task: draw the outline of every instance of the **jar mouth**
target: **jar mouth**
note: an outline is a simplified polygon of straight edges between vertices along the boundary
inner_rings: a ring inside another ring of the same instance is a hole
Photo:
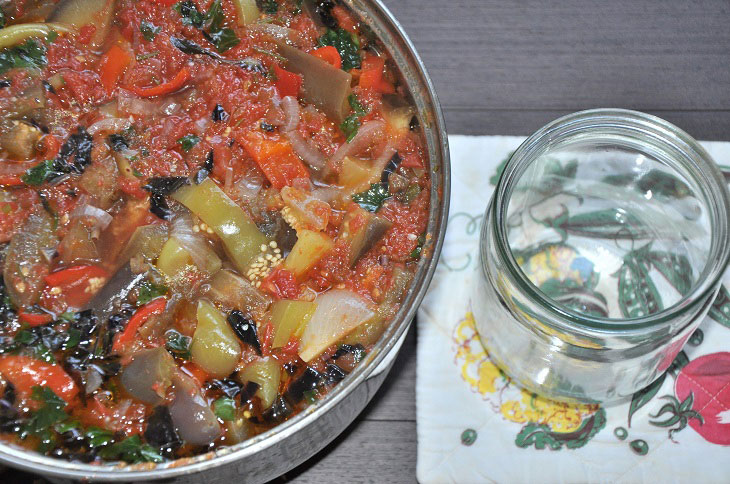
[[[657,117],[636,111],[617,109],[595,109],[570,114],[549,123],[524,141],[508,160],[496,188],[491,210],[496,253],[515,285],[524,295],[574,329],[581,328],[594,331],[626,332],[658,326],[698,307],[715,291],[730,258],[730,244],[726,243],[729,235],[730,197],[722,174],[708,153],[687,133],[670,123]],[[508,209],[514,186],[533,161],[552,147],[578,137],[594,136],[598,141],[608,133],[612,133],[616,136],[629,136],[655,146],[661,146],[676,154],[677,161],[694,181],[707,208],[710,225],[710,246],[706,261],[692,286],[676,302],[665,308],[650,314],[627,318],[606,317],[579,312],[557,302],[534,284],[520,266],[511,248],[508,236]]]

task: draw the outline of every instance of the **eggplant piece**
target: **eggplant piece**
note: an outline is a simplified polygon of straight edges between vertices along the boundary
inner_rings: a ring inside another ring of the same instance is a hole
[[[161,406],[154,407],[153,413],[148,417],[144,436],[147,442],[154,446],[162,449],[164,453],[170,456],[175,449],[179,448],[183,444],[174,426],[168,406]]]
[[[280,423],[290,416],[293,412],[292,408],[282,396],[278,396],[271,407],[262,415],[264,419],[267,423]]]
[[[179,372],[172,378],[175,386],[175,398],[169,409],[170,415],[175,428],[179,435],[185,442],[195,445],[207,445],[219,438],[222,434],[222,430],[214,413],[205,401],[198,390],[197,385],[188,377]]]
[[[48,21],[74,27],[77,30],[86,25],[93,25],[96,29],[91,39],[91,45],[98,46],[102,44],[108,33],[112,21],[115,3],[115,0],[62,0],[48,19]]]
[[[31,124],[24,121],[6,121],[0,127],[0,149],[7,151],[11,158],[18,160],[29,160],[35,156],[36,151],[36,147],[42,135],[41,130]]]
[[[90,310],[101,321],[105,321],[119,304],[126,299],[130,291],[145,277],[145,273],[134,274],[131,269],[130,264],[127,263],[115,273],[88,303],[85,309]]]
[[[390,228],[392,224],[389,220],[358,207],[354,207],[345,216],[342,233],[347,235],[343,237],[348,241],[350,246],[349,263],[351,267],[379,241]]]
[[[300,402],[304,397],[304,393],[312,390],[316,390],[322,381],[322,375],[318,372],[310,367],[307,367],[299,378],[290,383],[284,395],[289,402],[296,404]]]
[[[304,99],[314,104],[324,112],[327,116],[338,124],[342,123],[347,116],[350,109],[348,98],[351,92],[352,75],[331,65],[325,61],[286,44],[279,43],[279,53],[287,59],[286,69],[302,75],[303,83]]]
[[[261,292],[248,281],[231,271],[226,269],[222,269],[215,274],[208,284],[209,288],[206,294],[208,296],[216,302],[232,309],[235,308],[256,315],[260,315],[264,313],[272,303],[272,299],[267,295]]]
[[[323,377],[324,375],[325,384],[332,385],[337,383],[343,380],[346,376],[347,372],[335,364],[332,363],[327,365]]]
[[[210,385],[221,390],[226,396],[230,398],[234,398],[242,392],[243,386],[242,384],[234,380],[227,378],[223,379],[218,379],[210,381]]]
[[[242,312],[238,310],[234,310],[228,316],[227,321],[238,338],[244,343],[254,348],[257,354],[261,357],[261,346],[257,334],[256,323],[252,320],[244,316]]]
[[[29,307],[36,303],[40,297],[41,291],[45,285],[44,278],[50,272],[49,264],[44,255],[46,249],[55,250],[58,240],[53,229],[53,221],[45,210],[38,210],[29,216],[20,231],[12,237],[4,262],[3,275],[5,287],[8,295],[15,306]]]
[[[171,378],[176,367],[173,357],[162,347],[141,351],[135,354],[131,363],[124,368],[121,377],[121,382],[127,392],[139,400],[154,405],[160,404],[164,400],[167,389],[171,384]]]

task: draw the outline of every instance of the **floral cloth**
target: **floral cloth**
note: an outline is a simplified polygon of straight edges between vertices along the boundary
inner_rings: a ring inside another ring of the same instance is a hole
[[[550,401],[517,387],[491,361],[479,341],[468,304],[477,261],[477,246],[482,215],[491,194],[501,164],[524,138],[451,136],[452,174],[451,212],[444,249],[433,282],[418,314],[418,363],[417,376],[418,480],[422,483],[518,482],[565,483],[612,482],[730,482],[730,297],[724,287],[708,316],[663,377],[635,395],[631,402],[615,406],[573,405]],[[553,270],[552,263],[570,263],[575,254],[560,253],[534,255],[529,267],[548,274]],[[730,166],[730,143],[707,142],[703,144],[718,163]]]

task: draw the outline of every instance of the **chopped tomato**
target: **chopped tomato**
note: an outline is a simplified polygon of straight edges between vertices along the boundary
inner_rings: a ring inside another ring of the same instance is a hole
[[[275,85],[278,92],[281,97],[292,96],[297,97],[301,88],[303,80],[301,76],[297,74],[288,71],[275,64],[274,67],[274,72],[277,79]]]
[[[51,134],[47,134],[42,138],[43,152],[45,159],[51,159],[56,157],[62,145],[61,144],[57,137]]]
[[[139,179],[135,179],[123,176],[118,176],[118,182],[119,188],[125,193],[134,197],[138,199],[143,199],[147,197],[148,193],[142,189],[143,182]]]
[[[82,26],[80,30],[77,38],[81,44],[89,44],[97,30],[95,25],[90,24]]]
[[[250,131],[242,137],[239,140],[264,173],[267,178],[275,188],[280,189],[286,186],[291,186],[295,179],[309,178],[309,173],[299,157],[295,154],[289,141],[282,137],[275,135],[267,137],[259,131]]]
[[[358,23],[348,11],[343,7],[338,5],[332,9],[332,13],[340,27],[352,33],[356,33]]]
[[[113,351],[118,353],[123,346],[133,340],[137,331],[151,316],[162,313],[165,309],[167,301],[164,297],[159,297],[139,308],[130,319],[124,331],[116,337],[113,346]]]
[[[146,408],[145,404],[138,402],[134,402],[129,399],[122,400],[117,403],[105,399],[103,395],[94,395],[88,402],[85,408],[79,408],[74,414],[84,425],[91,426],[95,426],[115,432],[121,432],[128,436],[140,434],[144,431],[145,425]]]
[[[340,55],[336,48],[332,46],[326,46],[313,50],[311,53],[312,55],[325,61],[334,67],[340,69],[342,64]]]
[[[5,186],[19,186],[24,184],[22,180],[21,175],[0,175],[0,185]]]
[[[34,386],[47,386],[59,397],[69,403],[73,401],[79,390],[73,379],[66,373],[60,365],[47,363],[22,355],[5,355],[0,357],[0,373],[7,380],[11,382],[24,400],[30,398]]]
[[[124,71],[132,60],[130,55],[126,50],[115,44],[105,53],[101,60],[99,73],[101,81],[108,95],[112,93]]]
[[[207,372],[194,363],[190,362],[186,362],[181,366],[181,370],[186,374],[191,377],[197,382],[199,386],[202,386],[207,380],[209,376]]]
[[[70,308],[79,309],[85,305],[101,287],[106,282],[108,275],[106,271],[98,266],[86,265],[79,265],[48,274],[45,278],[47,286],[46,291],[44,291],[43,300],[47,302],[53,295],[57,296],[64,301],[66,306]]]
[[[280,299],[297,299],[300,293],[300,289],[295,277],[290,271],[280,268],[276,268],[262,281],[261,288],[269,292],[277,298]]]
[[[367,55],[363,61],[358,85],[362,88],[370,88],[375,90],[375,91],[387,94],[393,94],[395,91],[394,87],[388,82],[383,79],[383,73],[385,60],[379,56]]]

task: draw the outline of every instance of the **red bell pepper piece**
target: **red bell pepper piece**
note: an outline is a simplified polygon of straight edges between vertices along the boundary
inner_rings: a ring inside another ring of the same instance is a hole
[[[129,86],[126,88],[141,97],[149,97],[165,95],[176,91],[183,87],[190,78],[191,75],[188,67],[184,66],[174,77],[173,79],[165,83],[156,86],[146,87]]]
[[[297,74],[288,71],[275,64],[274,65],[274,72],[277,79],[275,83],[276,88],[280,96],[283,97],[290,96],[297,97],[303,82],[302,77]]]
[[[309,178],[309,172],[295,152],[287,139],[276,136],[265,137],[260,131],[252,131],[241,137],[239,141],[258,165],[272,185],[279,190],[285,186],[291,186],[296,178]]]
[[[15,186],[24,185],[22,180],[21,175],[0,175],[0,185],[5,186]]]
[[[31,313],[27,312],[23,309],[21,309],[18,314],[20,320],[27,323],[32,327],[38,326],[50,323],[53,319],[53,315],[46,313]]]
[[[342,64],[340,55],[336,48],[332,46],[326,46],[313,50],[310,54],[325,61],[337,69],[341,69]]]
[[[99,69],[100,79],[105,90],[108,96],[112,93],[124,71],[132,60],[130,54],[119,46],[115,44],[105,53],[101,60]]]
[[[162,313],[165,309],[167,301],[164,297],[159,297],[139,308],[130,319],[124,331],[115,338],[112,350],[118,353],[121,348],[127,343],[132,341],[137,331],[151,316]]]
[[[59,397],[69,403],[75,398],[79,390],[73,379],[59,365],[46,363],[23,355],[6,355],[0,357],[0,373],[4,378],[12,383],[23,398],[29,398],[34,386],[47,386]]]
[[[103,269],[97,266],[85,265],[79,265],[51,273],[45,277],[45,281],[48,286],[54,287],[58,287],[67,305],[73,308],[81,308],[92,298],[95,292],[91,287],[92,284],[99,285],[105,281],[98,281],[98,279],[106,280],[109,274]]]

